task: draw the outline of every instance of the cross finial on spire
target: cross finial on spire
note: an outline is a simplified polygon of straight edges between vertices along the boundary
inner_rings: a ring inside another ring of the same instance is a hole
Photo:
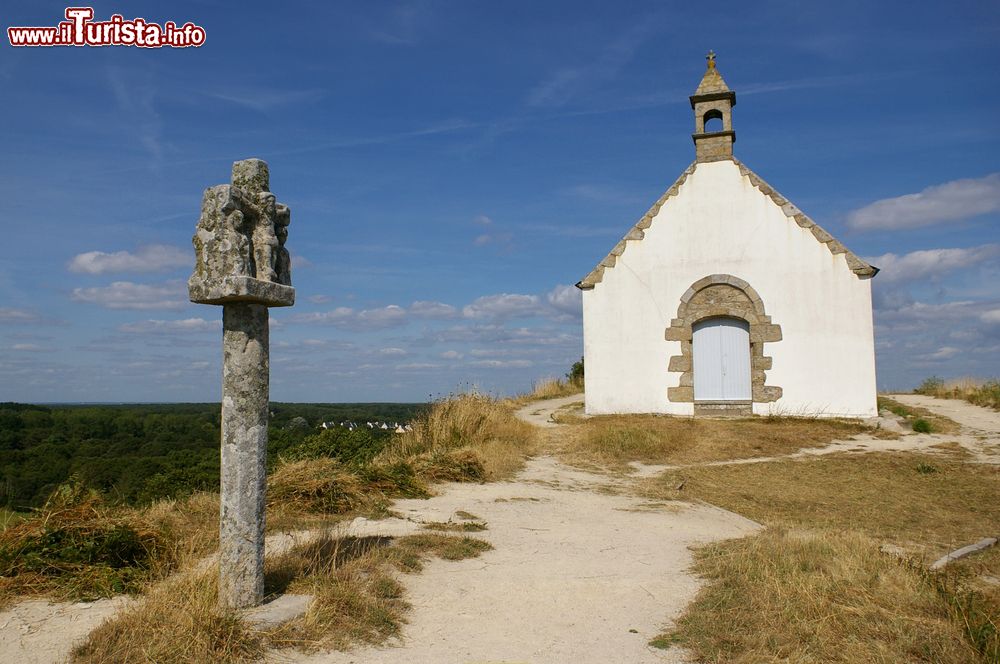
[[[710,50],[706,56],[707,63],[708,69],[715,69],[716,64],[715,60],[716,56],[713,50]]]

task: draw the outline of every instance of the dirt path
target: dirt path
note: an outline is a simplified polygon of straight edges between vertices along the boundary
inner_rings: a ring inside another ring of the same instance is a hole
[[[972,404],[964,400],[952,399],[944,399],[922,395],[908,394],[890,394],[891,398],[906,405],[926,408],[940,415],[946,416],[957,422],[971,434],[1000,439],[1000,412]]]
[[[921,395],[907,394],[891,394],[891,398],[905,405],[925,408],[939,415],[946,416],[961,425],[961,432],[957,435],[944,435],[938,437],[945,440],[957,442],[972,454],[974,460],[983,463],[1000,464],[1000,412],[974,405],[963,400],[943,399]]]
[[[519,409],[516,414],[518,418],[536,426],[544,428],[552,428],[560,426],[552,420],[552,416],[556,411],[583,403],[585,395],[581,394],[541,401],[532,403]]]
[[[66,661],[73,645],[98,626],[105,619],[132,601],[124,596],[90,602],[55,603],[40,599],[26,600],[0,613],[0,661],[15,664],[43,664]]]
[[[441,487],[440,495],[429,500],[398,500],[392,508],[411,522],[458,520],[454,513],[462,509],[488,522],[488,530],[474,534],[493,543],[495,549],[477,558],[459,562],[431,562],[420,575],[403,578],[413,608],[401,639],[382,647],[366,647],[351,652],[287,656],[277,661],[317,664],[373,663],[378,664],[566,663],[581,664],[686,662],[682,649],[655,650],[647,644],[692,600],[700,584],[687,570],[691,562],[690,547],[751,533],[760,526],[742,517],[716,508],[678,503],[650,503],[622,493],[629,479],[597,475],[570,468],[550,456],[532,458],[514,481],[479,485],[453,484]],[[531,404],[518,412],[520,418],[542,427],[552,427],[551,413],[583,399],[580,395]],[[378,528],[378,522],[363,523],[366,533]]]

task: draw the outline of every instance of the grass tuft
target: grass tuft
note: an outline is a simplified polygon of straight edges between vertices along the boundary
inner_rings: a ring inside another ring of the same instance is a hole
[[[129,662],[155,662],[165,664],[179,664],[185,662],[217,662],[234,664],[259,660],[264,654],[266,641],[236,615],[219,611],[217,603],[217,581],[215,573],[201,572],[186,575],[166,581],[151,590],[137,606],[121,611],[89,634],[85,642],[73,650],[73,662],[92,664],[107,664]]]
[[[265,588],[269,596],[286,593],[312,594],[313,599],[305,614],[281,626],[258,632],[237,614],[224,612],[218,606],[216,572],[201,571],[173,578],[156,585],[139,604],[112,617],[89,635],[86,641],[74,651],[74,662],[92,664],[109,664],[123,662],[155,662],[165,664],[193,662],[240,663],[261,660],[268,648],[294,648],[310,652],[322,648],[344,649],[356,643],[381,643],[400,632],[408,605],[396,573],[419,571],[431,556],[453,561],[476,556],[492,547],[488,543],[470,538],[427,534],[394,539],[386,537],[336,537],[328,531],[266,562]]]
[[[695,650],[703,660],[734,663],[806,661],[815,662],[906,662],[966,663],[975,655],[949,608],[921,574],[880,551],[877,542],[859,533],[798,530],[771,528],[753,537],[707,546],[696,553],[695,571],[711,580],[671,633],[661,636],[661,642],[675,641]]]
[[[961,428],[958,423],[944,416],[936,414],[925,408],[905,405],[888,397],[880,396],[878,400],[878,407],[880,411],[885,409],[905,419],[906,423],[917,433],[958,433]]]
[[[476,521],[450,522],[428,522],[423,524],[423,528],[429,530],[453,532],[477,532],[487,530],[487,526],[484,522]]]
[[[535,433],[532,426],[515,418],[511,404],[478,393],[466,393],[435,403],[428,412],[413,423],[413,432],[394,438],[377,458],[375,462],[392,462],[411,458],[430,478],[437,477],[452,479],[464,472],[462,479],[479,479],[494,480],[509,477],[523,467],[524,458],[532,449]]]
[[[872,432],[868,427],[854,421],[785,417],[721,420],[669,417],[649,415],[601,416],[582,421],[576,435],[567,435],[564,452],[570,459],[621,467],[633,460],[649,464],[684,464],[790,454],[804,448],[824,446],[834,440],[843,440],[855,435]]]

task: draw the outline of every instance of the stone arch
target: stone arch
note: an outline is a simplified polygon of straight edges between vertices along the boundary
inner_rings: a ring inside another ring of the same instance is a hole
[[[670,402],[694,402],[692,341],[694,324],[707,318],[726,317],[745,320],[749,325],[751,352],[751,392],[752,402],[764,403],[777,401],[782,395],[782,388],[766,384],[766,371],[772,367],[772,357],[764,355],[763,344],[782,341],[781,326],[772,323],[757,292],[744,280],[729,274],[713,274],[697,281],[682,295],[677,315],[665,332],[665,340],[681,342],[681,355],[671,356],[667,371],[682,373],[678,386],[669,388],[667,397]],[[747,415],[752,408],[748,405],[741,410]],[[696,403],[696,415],[700,411]]]
[[[724,122],[725,122],[723,114],[719,109],[713,108],[704,113],[702,120],[702,128],[705,133],[711,133],[715,131],[721,131],[725,129]],[[719,120],[718,129],[710,129],[710,122],[713,120]]]

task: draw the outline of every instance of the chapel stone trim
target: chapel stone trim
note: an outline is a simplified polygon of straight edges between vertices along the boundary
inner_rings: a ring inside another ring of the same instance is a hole
[[[767,403],[776,401],[782,397],[782,387],[766,385],[766,371],[772,369],[772,357],[764,355],[763,344],[782,341],[782,331],[780,325],[772,323],[757,292],[744,280],[729,274],[713,274],[696,281],[681,297],[677,315],[665,330],[666,341],[680,341],[682,354],[670,357],[667,371],[681,373],[678,386],[667,388],[667,398],[672,403],[695,403],[692,343],[694,324],[704,319],[722,317],[741,319],[748,322],[751,348],[751,400],[756,403]]]

